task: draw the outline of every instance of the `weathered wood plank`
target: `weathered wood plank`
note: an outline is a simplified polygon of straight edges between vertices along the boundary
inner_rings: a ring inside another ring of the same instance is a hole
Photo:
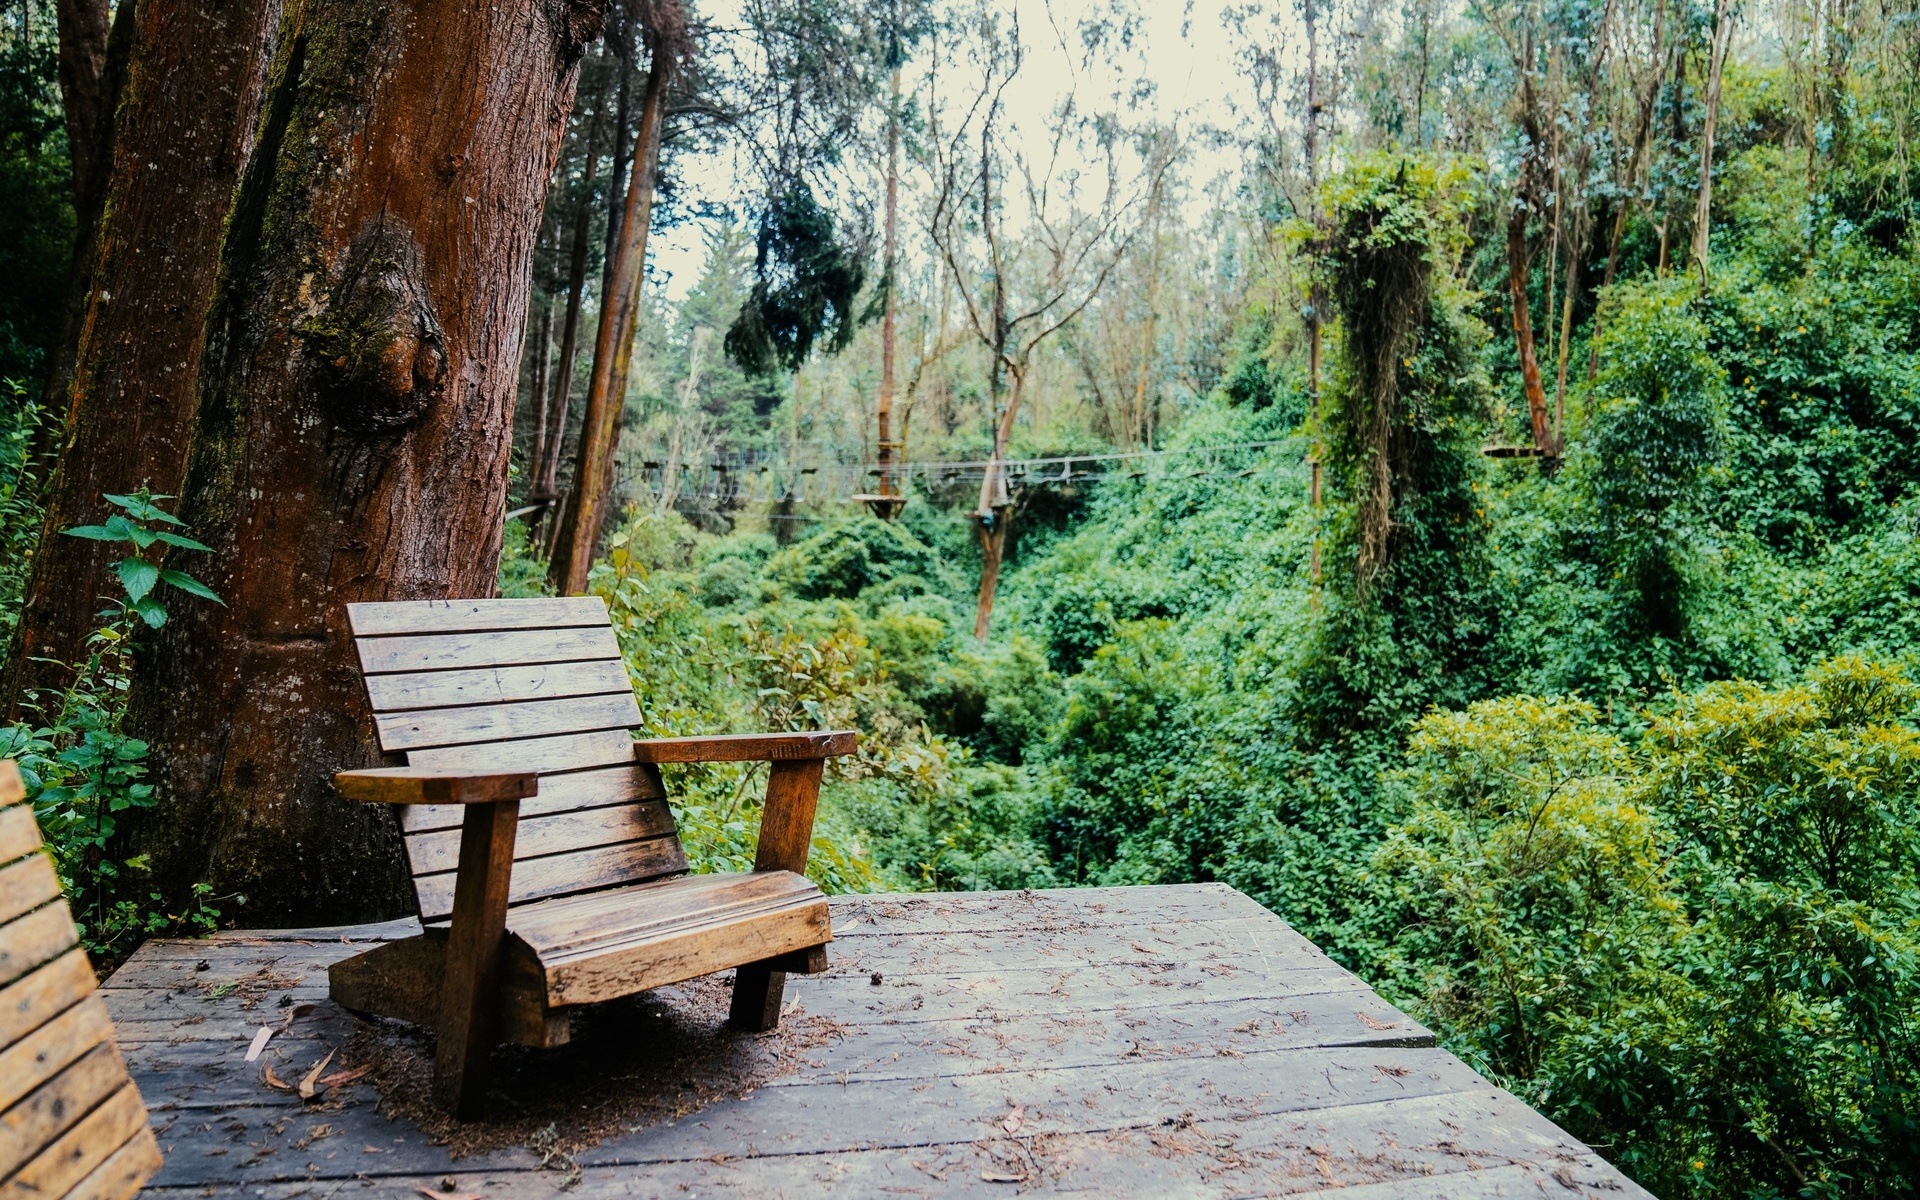
[[[50,1196],[62,1196],[88,1176],[145,1127],[146,1114],[135,1086],[129,1082],[0,1186],[0,1200],[38,1200]]]
[[[55,1015],[65,1011],[94,989],[94,975],[85,952],[76,946],[0,991],[0,1048],[9,1047]]]
[[[5,1111],[89,1050],[112,1035],[105,1004],[96,996],[90,996],[55,1016],[0,1054],[0,1112]]]
[[[464,1120],[476,1115],[483,1099],[490,1052],[493,1044],[497,989],[518,817],[517,800],[471,807],[463,828],[457,883],[451,905],[454,915],[447,946],[433,1085],[435,1101]]]
[[[603,622],[595,627],[564,629],[540,629],[512,632],[431,634],[418,636],[358,637],[355,644],[362,670],[366,674],[410,672],[592,660],[619,660],[621,655],[611,627]]]
[[[533,738],[482,745],[420,749],[408,753],[409,766],[476,773],[497,772],[552,772],[618,765],[630,762],[632,741],[625,730],[607,731]]]
[[[559,1006],[599,1002],[721,971],[743,960],[758,961],[823,943],[828,939],[828,913],[825,903],[818,899],[730,915],[725,922],[659,933],[647,939],[612,943],[588,953],[554,961],[543,959],[550,1003]]]
[[[416,673],[367,676],[365,680],[375,713],[619,693],[632,691],[632,683],[622,661],[604,659],[595,661],[473,668]]]
[[[654,763],[674,763],[740,761],[788,761],[834,757],[853,753],[857,746],[858,734],[852,731],[825,731],[812,733],[706,735],[691,737],[648,739],[636,742],[634,752],[635,761]]]
[[[44,905],[0,927],[0,985],[9,984],[31,970],[48,962],[78,942],[77,931],[64,904],[56,902]]]
[[[538,795],[523,799],[521,807],[523,828],[529,819],[578,810],[645,801],[666,799],[656,768],[648,765],[622,765],[575,772],[545,774],[540,778]],[[458,828],[462,820],[462,810],[456,806],[421,805],[404,808],[400,814],[402,830],[409,834]]]
[[[41,838],[30,806],[15,803],[0,809],[0,862],[12,861],[31,852],[40,846]]]
[[[0,1180],[8,1176],[128,1081],[128,1074],[118,1049],[110,1038],[99,1042],[0,1115]]]
[[[382,635],[551,628],[604,625],[609,621],[605,601],[595,596],[541,598],[361,602],[347,605],[349,621],[356,637]]]
[[[11,760],[0,760],[0,806],[13,805],[23,800],[25,794],[24,785],[15,763]]]
[[[1241,917],[1274,919],[1261,905],[1222,883],[1074,889],[1041,889],[1010,892],[849,895],[835,898],[836,926],[859,920],[863,928],[849,928],[848,937],[867,932],[888,938],[921,934],[942,938],[956,932],[981,933],[1026,930],[1077,930],[1092,925],[1113,925],[1133,921],[1186,922]]]
[[[610,846],[673,834],[676,828],[671,811],[664,800],[565,812],[545,817],[521,817],[516,845],[516,864],[547,856]],[[411,871],[417,876],[452,870],[458,860],[459,829],[447,829],[411,835],[405,840]]]
[[[160,1169],[163,1163],[156,1139],[149,1129],[141,1128],[128,1141],[85,1177],[68,1194],[65,1200],[128,1200],[139,1192],[144,1181]]]
[[[692,926],[722,923],[734,917],[801,904],[825,901],[814,884],[791,872],[692,875],[624,889],[552,901],[515,909],[509,927],[539,953],[549,964],[591,954],[609,943],[636,941]]]
[[[33,908],[60,897],[59,884],[49,857],[43,853],[30,855],[0,869],[0,923],[8,922]]]
[[[678,839],[669,835],[644,840],[518,861],[512,866],[511,903],[518,906],[579,892],[653,880],[686,871],[687,861]],[[452,912],[455,874],[416,875],[414,882],[422,917],[427,922],[438,921]]]
[[[451,768],[434,769],[418,766],[361,769],[336,773],[333,782],[346,799],[362,802],[409,806],[482,804],[521,799],[537,792],[538,774],[528,770],[487,774],[455,773]]]
[[[618,693],[525,701],[468,707],[411,710],[375,716],[382,747],[388,752],[409,751],[430,747],[457,746],[547,735],[630,729],[641,723],[641,716],[632,692],[624,689]]]

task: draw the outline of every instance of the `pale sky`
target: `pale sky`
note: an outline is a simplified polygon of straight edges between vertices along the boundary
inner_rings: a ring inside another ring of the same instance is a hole
[[[1238,41],[1227,31],[1227,10],[1262,7],[1211,0],[1161,3],[1139,0],[1136,10],[1144,34],[1132,47],[1133,60],[1120,68],[1137,72],[1155,84],[1155,114],[1163,121],[1177,119],[1185,130],[1204,124],[1235,131],[1251,110],[1252,92],[1234,53]],[[1082,17],[1111,7],[1089,0],[997,0],[1004,12],[1018,11],[1027,58],[1006,97],[1019,125],[1015,136],[1037,154],[1048,134],[1043,119],[1073,87],[1079,86],[1085,99],[1098,99],[1111,90],[1111,78],[1090,77],[1083,69],[1076,30]],[[698,278],[703,256],[702,229],[697,222],[654,232],[649,250],[650,272],[669,275],[668,296],[678,301]],[[686,162],[682,185],[691,198],[725,200],[739,195],[732,162],[718,155],[701,162]],[[1239,151],[1232,145],[1218,148],[1195,148],[1184,177],[1196,186],[1239,166]],[[1267,11],[1248,23],[1271,31],[1270,16],[1292,26],[1294,0],[1268,0]],[[736,18],[738,0],[709,0],[700,7],[707,15],[725,23]],[[917,173],[909,166],[903,171],[903,187],[911,187]],[[902,235],[910,250],[917,238],[909,225]],[[914,77],[916,63],[909,62],[907,76]]]

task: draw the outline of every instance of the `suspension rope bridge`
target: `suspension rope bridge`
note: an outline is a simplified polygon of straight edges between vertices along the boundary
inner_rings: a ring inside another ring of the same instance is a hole
[[[616,490],[637,501],[680,507],[724,508],[855,503],[882,474],[878,463],[817,461],[805,466],[788,455],[758,451],[741,451],[692,461],[646,459],[637,454],[624,457],[616,463]],[[1265,452],[1295,443],[1296,439],[1276,439],[1207,446],[1007,459],[1001,464],[1011,488],[1093,484],[1118,480],[1153,481],[1235,477],[1304,471],[1299,462],[1276,462]],[[890,470],[900,493],[938,492],[976,486],[987,476],[988,459],[897,463]]]

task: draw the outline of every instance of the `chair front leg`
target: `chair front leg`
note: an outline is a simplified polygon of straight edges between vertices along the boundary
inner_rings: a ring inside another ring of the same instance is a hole
[[[804,874],[810,848],[824,758],[773,761],[766,795],[754,867],[755,872],[781,870]],[[731,1024],[755,1032],[773,1029],[778,1023],[787,972],[775,968],[771,960],[745,965],[738,969],[730,1011]]]
[[[446,956],[433,1088],[435,1102],[463,1121],[479,1115],[484,1096],[498,1000],[500,965],[516,837],[519,800],[469,804],[464,815],[452,917]]]

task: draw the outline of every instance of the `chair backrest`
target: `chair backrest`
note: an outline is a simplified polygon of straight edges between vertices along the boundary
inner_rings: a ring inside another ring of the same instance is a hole
[[[14,763],[0,759],[0,921],[0,1181],[0,1196],[129,1200],[163,1163],[144,1106],[117,1046],[109,1016],[41,838]]]
[[[534,770],[540,773],[538,796],[522,801],[509,903],[517,904],[685,873],[686,861],[656,766],[633,762],[631,731],[641,718],[604,602],[597,597],[350,603],[348,614],[382,749],[420,767],[471,770]],[[451,914],[463,811],[458,805],[415,805],[399,811],[422,921],[441,921]]]

